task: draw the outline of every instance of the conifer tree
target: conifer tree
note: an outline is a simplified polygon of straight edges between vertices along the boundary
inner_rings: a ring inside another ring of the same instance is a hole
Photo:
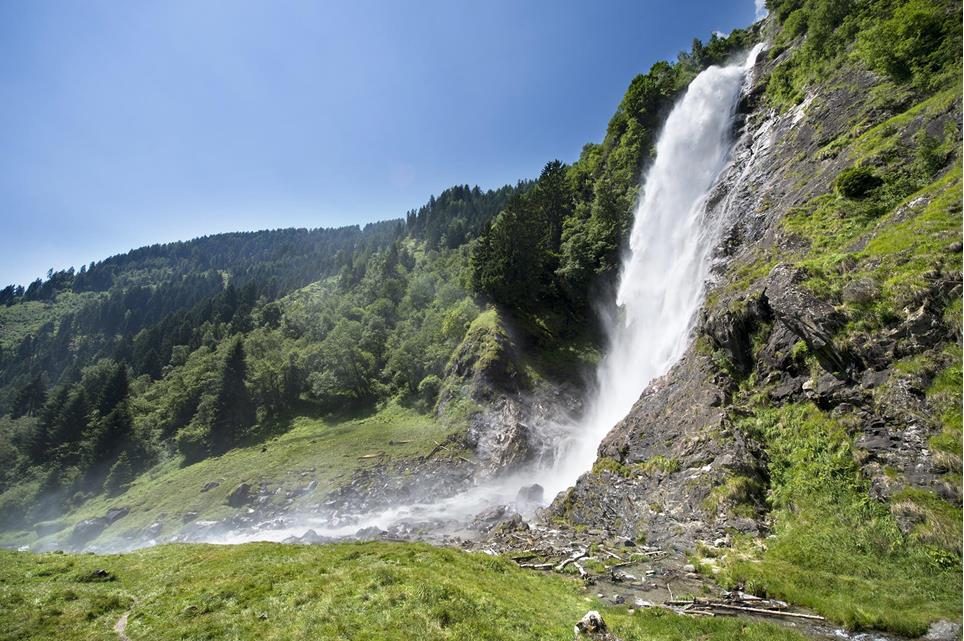
[[[254,409],[245,382],[247,370],[246,359],[242,340],[240,335],[233,340],[221,371],[220,382],[213,409],[213,416],[211,426],[211,447],[214,454],[222,453],[235,446],[243,435],[245,430],[255,422]]]

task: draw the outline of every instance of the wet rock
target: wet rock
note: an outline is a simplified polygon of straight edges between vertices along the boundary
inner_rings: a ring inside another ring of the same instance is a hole
[[[73,546],[80,547],[98,536],[105,530],[109,523],[105,518],[99,517],[81,521],[75,525],[71,533],[70,542]]]
[[[228,496],[228,504],[232,507],[240,507],[248,503],[251,498],[251,486],[247,483],[240,483]]]
[[[535,505],[542,504],[544,500],[544,488],[539,484],[533,484],[520,488],[516,497],[516,503],[524,505]]]
[[[906,317],[898,331],[898,337],[904,340],[903,350],[912,353],[923,351],[935,345],[945,338],[947,333],[943,324],[939,313],[928,308],[926,303],[914,310],[905,310]]]
[[[215,481],[206,483],[201,489],[202,494],[203,493],[219,487],[220,483]]]
[[[666,376],[652,382],[626,417],[612,429],[600,446],[598,455],[615,460],[617,473],[602,471],[583,475],[569,491],[558,496],[547,510],[547,519],[561,519],[571,524],[609,530],[609,536],[632,540],[643,533],[648,544],[676,552],[691,551],[698,541],[712,540],[722,535],[736,517],[712,499],[714,489],[736,474],[756,478],[764,473],[765,466],[759,453],[760,446],[734,424],[725,421],[726,406],[714,402],[730,383],[719,381],[711,357],[692,347]]]
[[[861,278],[849,282],[842,288],[841,295],[844,302],[860,305],[866,304],[872,302],[880,296],[880,290],[876,283],[871,279],[867,278]]]
[[[187,512],[182,515],[182,523],[186,524],[196,520],[199,515],[199,512]]]
[[[368,526],[370,527],[361,528],[355,532],[355,538],[368,540],[381,538],[388,534],[387,532],[375,526]]]
[[[119,508],[113,508],[107,511],[105,518],[109,525],[113,523],[129,514],[130,511],[128,507],[123,507]]]
[[[785,402],[791,400],[795,396],[799,394],[803,391],[803,385],[805,380],[802,376],[795,378],[787,378],[783,380],[771,389],[769,393],[771,400],[778,402]]]
[[[860,383],[862,387],[870,389],[876,388],[886,382],[890,375],[890,371],[882,371],[866,370],[861,377]]]
[[[498,505],[487,509],[477,514],[473,519],[470,525],[471,528],[484,533],[492,529],[495,525],[511,516],[508,506],[504,505]]]
[[[843,323],[843,317],[832,305],[816,297],[801,285],[807,278],[805,271],[780,263],[768,275],[764,291],[767,303],[775,318],[806,343],[810,352],[815,355],[823,368],[828,372],[845,379],[855,365],[852,356],[843,352],[834,345],[833,336]]]
[[[149,539],[153,539],[157,538],[160,534],[163,528],[163,524],[160,522],[155,522],[150,525],[144,530],[144,537]]]
[[[753,367],[752,334],[759,323],[769,319],[769,310],[758,296],[749,296],[740,300],[729,303],[724,309],[706,317],[702,323],[704,333],[711,338],[717,348],[723,350],[727,355],[735,371],[741,376],[749,373]]]
[[[514,514],[509,518],[498,523],[492,528],[491,532],[496,536],[513,532],[524,532],[529,531],[530,527],[524,520],[520,514]]]

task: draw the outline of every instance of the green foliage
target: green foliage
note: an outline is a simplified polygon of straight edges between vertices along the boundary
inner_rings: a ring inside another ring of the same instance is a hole
[[[474,248],[472,259],[472,288],[511,309],[524,310],[531,309],[540,297],[543,272],[548,256],[546,220],[541,209],[535,206],[531,199],[517,197],[510,202],[485,231]]]
[[[116,495],[121,493],[126,489],[136,476],[129,460],[126,452],[122,452],[110,470],[104,482],[104,489],[111,495]]]
[[[767,87],[767,95],[772,104],[785,108],[800,102],[811,85],[822,82],[833,70],[856,61],[887,76],[894,82],[908,86],[919,95],[926,95],[960,76],[961,26],[960,3],[937,0],[876,0],[865,2],[834,0],[795,0],[791,2],[776,3],[773,12],[781,27],[774,41],[773,55],[781,54],[795,40],[805,35],[803,43],[795,49],[774,69]]]
[[[645,474],[658,473],[665,475],[679,471],[680,467],[679,461],[660,455],[656,455],[640,463],[635,466],[638,470]]]
[[[888,75],[896,82],[908,82],[923,90],[928,90],[947,80],[946,71],[959,64],[961,47],[960,8],[952,2],[941,2],[937,0],[910,0],[898,3],[889,18],[862,32],[858,44],[858,51],[866,63],[873,68]]]
[[[614,476],[624,477],[628,477],[632,476],[633,471],[631,467],[622,463],[616,459],[608,457],[598,457],[594,463],[592,469],[592,474],[600,474],[607,473]]]
[[[123,494],[116,496],[98,495],[72,511],[64,518],[70,525],[84,519],[102,516],[112,508],[128,507],[131,512],[105,530],[100,542],[122,537],[128,532],[137,532],[154,523],[162,523],[165,533],[183,528],[182,516],[189,512],[198,513],[198,520],[222,520],[237,513],[226,505],[229,492],[244,481],[255,487],[263,485],[279,490],[269,498],[272,507],[291,510],[308,509],[330,488],[351,478],[353,474],[380,463],[390,465],[397,460],[411,459],[425,454],[465,425],[454,417],[438,420],[392,402],[380,410],[349,419],[313,419],[302,417],[291,419],[285,430],[260,443],[237,447],[220,456],[209,457],[204,449],[192,465],[182,466],[177,459],[166,459],[136,478]],[[0,496],[0,508],[5,506],[4,501],[30,501],[34,495],[24,497],[17,493],[18,484]],[[63,545],[62,538],[70,534],[68,528],[46,540],[53,546]],[[315,480],[319,489],[313,493],[304,493],[309,480]],[[191,426],[178,433],[178,443],[193,433]],[[470,455],[454,447],[441,456]],[[221,482],[217,488],[202,492],[202,488],[211,481]],[[286,502],[288,493],[298,494],[297,503]],[[202,436],[200,447],[208,447]]]
[[[267,641],[298,639],[420,639],[428,641],[515,641],[571,637],[573,624],[590,609],[600,609],[615,634],[627,641],[685,641],[698,638],[707,641],[801,641],[799,634],[773,625],[726,619],[687,618],[653,608],[631,614],[624,608],[612,608],[594,600],[575,580],[521,569],[507,559],[418,544],[378,543],[296,546],[260,543],[237,546],[162,546],[120,556],[25,555],[0,551],[0,624],[11,639],[42,638],[117,639],[113,626],[125,611],[129,611],[126,634],[134,639],[263,639]],[[105,567],[116,578],[113,582],[86,582],[77,580]]]
[[[840,172],[835,180],[835,187],[840,195],[846,198],[855,199],[862,199],[870,195],[873,190],[880,186],[883,182],[870,167],[856,166]]]

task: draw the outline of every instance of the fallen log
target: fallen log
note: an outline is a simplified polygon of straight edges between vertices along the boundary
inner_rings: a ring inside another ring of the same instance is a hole
[[[687,612],[692,612],[697,611],[692,608],[713,609],[720,609],[745,612],[769,616],[785,617],[824,621],[824,617],[812,614],[790,612],[779,609],[771,609],[738,605],[723,602],[711,601],[685,600],[671,600],[665,601],[666,605],[675,606],[685,606]]]
[[[573,564],[577,569],[581,578],[586,579],[589,575],[589,574],[578,561],[573,561]]]
[[[567,565],[576,561],[586,556],[588,551],[583,550],[578,552],[577,552],[557,565],[554,569],[558,572],[563,570]]]
[[[758,608],[725,604],[715,604],[711,607],[730,610],[741,611],[772,616],[798,618],[812,620],[825,621],[824,617],[817,615],[801,613],[797,613],[780,610],[771,610],[762,608]]]

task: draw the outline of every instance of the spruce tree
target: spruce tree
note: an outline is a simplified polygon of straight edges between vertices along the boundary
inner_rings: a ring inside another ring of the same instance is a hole
[[[112,496],[120,493],[134,480],[135,476],[126,451],[121,453],[117,460],[111,468],[104,483],[104,489]]]
[[[42,376],[38,374],[26,385],[20,389],[14,399],[11,411],[11,418],[17,418],[24,416],[34,416],[39,413],[47,399],[47,392]]]
[[[245,383],[246,371],[246,359],[242,340],[240,336],[232,342],[221,371],[219,388],[214,404],[211,428],[211,441],[212,453],[217,454],[222,453],[235,446],[244,434],[245,429],[254,423],[254,409]]]

